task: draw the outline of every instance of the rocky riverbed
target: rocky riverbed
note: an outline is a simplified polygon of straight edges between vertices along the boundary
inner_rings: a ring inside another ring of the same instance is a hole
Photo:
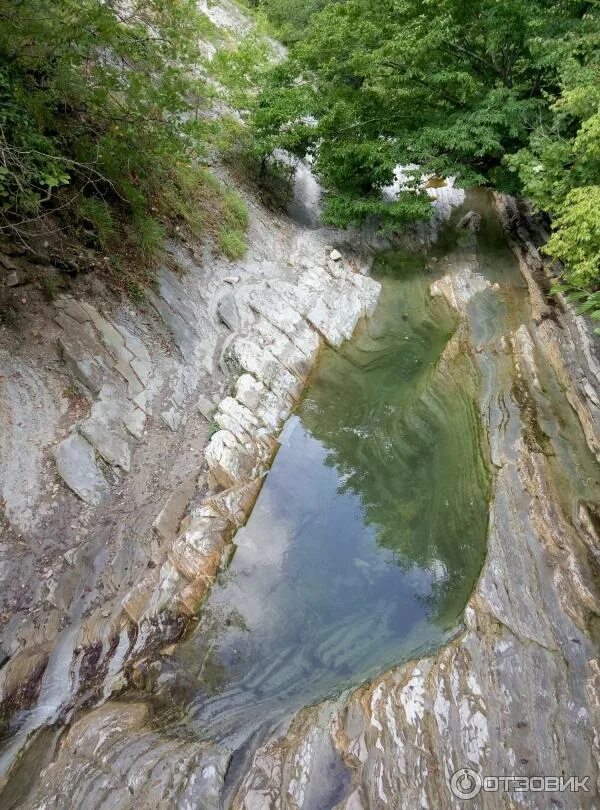
[[[544,269],[529,235],[527,249],[512,241],[532,295],[533,319],[521,306],[514,271],[497,274],[512,257],[486,251],[483,231],[468,250],[449,254],[443,276],[432,285],[432,294],[445,296],[461,315],[482,374],[482,413],[487,417],[491,458],[495,473],[485,566],[465,613],[465,632],[434,656],[427,656],[390,671],[343,698],[310,709],[296,717],[285,735],[275,737],[257,752],[233,807],[319,807],[315,797],[324,753],[334,750],[352,774],[351,785],[335,806],[348,810],[362,808],[464,807],[464,802],[450,792],[451,774],[466,767],[483,776],[585,776],[589,792],[544,794],[491,792],[475,793],[470,806],[492,808],[519,805],[530,807],[596,807],[598,802],[598,656],[594,627],[599,605],[597,575],[598,544],[597,525],[598,470],[592,458],[597,446],[589,425],[596,423],[598,378],[588,340],[572,341],[573,320],[584,331],[583,321],[554,308],[542,318],[535,301],[547,302],[539,285]],[[497,199],[498,209],[513,241],[517,222],[523,238],[526,228],[510,200]],[[577,396],[576,420],[568,405]],[[564,385],[568,369],[577,373]]]
[[[167,645],[187,622],[227,553],[229,538],[250,509],[273,450],[277,429],[296,401],[318,350],[319,333],[335,346],[351,334],[355,323],[339,319],[336,303],[343,294],[355,322],[373,309],[378,286],[353,268],[350,249],[331,255],[329,234],[302,231],[302,256],[292,250],[276,293],[262,275],[247,286],[226,280],[212,299],[215,314],[224,291],[230,293],[225,314],[240,331],[222,327],[217,375],[237,382],[215,409],[215,432],[209,441],[202,483],[178,487],[152,529],[156,565],[119,593],[120,629],[106,634],[94,666],[82,667],[86,649],[76,635],[94,626],[79,606],[80,620],[59,633],[48,664],[53,678],[44,681],[44,657],[36,659],[40,674],[18,693],[32,705],[12,751],[27,750],[12,768],[2,797],[8,807],[97,807],[109,800],[112,806],[290,808],[396,808],[464,806],[450,791],[449,776],[462,767],[484,775],[587,775],[590,793],[520,794],[520,803],[530,807],[594,807],[597,803],[598,662],[596,640],[599,481],[597,464],[598,376],[593,344],[584,322],[565,307],[551,306],[545,294],[545,272],[526,219],[510,200],[497,199],[498,215],[487,198],[475,195],[468,203],[483,218],[471,217],[457,243],[431,261],[433,295],[445,297],[462,321],[439,362],[442,375],[457,353],[469,353],[480,371],[479,411],[487,429],[490,465],[494,475],[486,563],[464,614],[464,630],[437,653],[406,662],[357,688],[293,715],[233,769],[228,752],[209,740],[163,733],[149,704],[135,695],[85,711],[83,701],[101,703],[126,682],[155,685],[173,651]],[[515,797],[501,793],[482,793],[471,802],[474,807],[508,807]],[[202,419],[183,408],[185,423]],[[314,254],[307,260],[306,245],[314,243]],[[153,639],[163,657],[151,654]]]
[[[86,301],[84,290],[60,297],[50,306],[34,300],[14,333],[5,330],[4,374],[3,493],[6,525],[2,543],[3,665],[0,674],[1,705],[7,721],[15,710],[31,708],[12,729],[12,744],[20,746],[29,732],[63,712],[76,695],[107,694],[123,685],[124,667],[179,636],[227,554],[226,545],[250,508],[276,446],[276,433],[299,397],[323,339],[337,346],[376,305],[379,286],[363,274],[367,264],[357,255],[333,253],[323,233],[308,233],[257,211],[248,259],[235,267],[208,257],[195,259],[185,248],[173,245],[182,269],[178,274],[164,267],[150,306],[141,317],[105,298],[103,306]],[[43,340],[34,323],[48,325]],[[1,760],[6,766],[11,744]]]

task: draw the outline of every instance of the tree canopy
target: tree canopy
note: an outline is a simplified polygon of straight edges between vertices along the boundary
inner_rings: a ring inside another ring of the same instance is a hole
[[[461,186],[486,185],[503,191],[525,194],[554,217],[555,230],[547,251],[566,262],[572,282],[589,286],[598,283],[600,250],[599,183],[600,129],[599,4],[578,0],[383,0],[332,0],[312,16],[290,51],[289,60],[274,69],[258,103],[254,118],[259,147],[266,154],[277,147],[310,159],[325,190],[325,220],[337,226],[355,225],[376,214],[385,228],[396,228],[408,220],[428,216],[428,203],[418,188],[423,175],[453,175]],[[416,165],[410,188],[391,205],[384,205],[380,190],[392,183],[397,165]],[[289,9],[295,9],[298,0],[288,0]]]

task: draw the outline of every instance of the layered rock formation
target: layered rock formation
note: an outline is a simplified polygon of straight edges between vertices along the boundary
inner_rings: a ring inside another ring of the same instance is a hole
[[[84,406],[64,416],[71,417],[70,432],[53,445],[52,430],[44,439],[45,475],[60,475],[80,500],[61,490],[44,522],[22,526],[31,540],[50,533],[60,557],[43,581],[42,591],[28,594],[33,621],[7,605],[10,621],[3,639],[5,658],[0,674],[0,697],[5,715],[20,705],[34,704],[38,693],[46,709],[29,715],[5,757],[5,765],[30,731],[74,703],[77,694],[97,690],[101,696],[121,686],[128,665],[180,635],[227,555],[227,544],[250,510],[276,447],[277,433],[300,395],[324,339],[335,345],[350,337],[358,321],[375,308],[379,286],[345,258],[330,259],[325,234],[304,234],[289,226],[275,241],[267,237],[259,220],[260,245],[231,278],[231,268],[222,261],[220,273],[213,268],[209,300],[188,267],[186,296],[180,279],[164,268],[155,306],[172,346],[167,354],[158,341],[160,323],[143,331],[125,324],[123,314],[110,318],[78,296],[59,297],[54,305],[60,375],[77,379],[77,396]],[[161,447],[172,456],[181,440],[195,442],[180,469],[171,469],[161,489],[169,494],[161,504],[149,503],[142,481],[148,470],[135,462],[141,452],[159,474],[162,459],[156,453]],[[147,504],[141,515],[130,514],[114,539],[114,501],[132,488]],[[98,552],[90,571],[81,559],[75,536],[85,537]],[[199,463],[197,454],[210,427],[200,411],[212,412],[215,429]],[[5,574],[17,578],[18,562],[12,561]],[[62,537],[59,526],[65,518],[74,522]],[[38,407],[62,409],[48,397]],[[148,541],[128,547],[143,532],[148,534]],[[93,528],[95,513],[102,515],[98,529]],[[47,599],[53,604],[50,614],[42,608]],[[160,422],[151,418],[162,411]]]
[[[275,737],[258,751],[233,805],[236,809],[319,807],[318,790],[322,753],[333,747],[351,774],[351,786],[341,787],[334,806],[348,810],[367,808],[463,807],[465,803],[451,792],[451,775],[466,767],[481,776],[580,776],[589,791],[544,793],[476,792],[470,806],[492,808],[518,805],[530,807],[596,807],[598,800],[598,653],[593,638],[593,621],[600,605],[596,578],[599,547],[597,519],[584,501],[575,469],[571,489],[559,477],[541,427],[550,394],[541,390],[535,363],[561,378],[562,369],[572,366],[575,347],[565,329],[561,341],[547,341],[545,322],[521,326],[514,335],[507,320],[501,332],[478,341],[475,328],[472,339],[482,371],[492,460],[497,470],[490,519],[487,562],[465,613],[465,632],[436,655],[409,662],[342,699],[299,714],[284,737]],[[477,262],[464,253],[451,259],[451,269],[435,286],[458,309],[467,325],[486,305],[481,296],[495,295],[477,273]],[[580,365],[576,385],[586,390],[600,382]],[[580,420],[592,450],[596,447],[588,429],[594,418],[592,413]],[[526,396],[510,395],[506,387],[515,384],[526,389]]]
[[[74,794],[91,807],[100,806],[111,795],[124,807],[166,807],[305,808],[357,810],[365,808],[465,807],[450,789],[451,774],[466,768],[483,776],[579,776],[589,791],[542,793],[480,792],[471,802],[472,807],[595,807],[598,787],[598,661],[592,625],[599,606],[596,576],[598,552],[597,514],[589,496],[598,482],[591,454],[586,461],[585,434],[574,412],[561,400],[560,369],[554,370],[553,360],[570,346],[566,329],[548,354],[539,333],[546,321],[532,322],[516,303],[522,292],[516,273],[500,272],[501,284],[480,273],[485,260],[472,239],[445,260],[432,292],[446,297],[462,316],[462,324],[440,361],[442,374],[454,352],[473,351],[481,372],[481,411],[488,428],[490,459],[496,471],[490,518],[487,561],[465,612],[464,630],[439,652],[399,666],[350,693],[301,712],[257,749],[241,773],[241,785],[228,785],[229,753],[192,739],[182,749],[180,738],[160,734],[143,704],[109,703],[76,721],[62,740],[23,807],[71,807]],[[222,357],[235,359],[241,373],[233,396],[224,399],[217,413],[219,427],[208,449],[214,476],[231,485],[228,499],[250,484],[248,477],[262,465],[262,437],[246,465],[247,437],[267,426],[254,421],[266,389],[247,353],[233,341]],[[163,678],[159,662],[150,666],[152,680]],[[181,562],[177,577],[187,570]]]

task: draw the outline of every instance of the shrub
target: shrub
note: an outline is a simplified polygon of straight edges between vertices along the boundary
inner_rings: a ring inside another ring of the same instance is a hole
[[[118,3],[93,0],[0,0],[0,231],[29,239],[33,221],[53,215],[97,247],[122,249],[124,238],[132,249],[140,248],[144,260],[156,260],[164,229],[161,217],[183,215],[192,223],[194,216],[187,208],[186,170],[204,149],[205,127],[189,114],[202,97],[204,82],[198,79],[198,38],[208,22],[197,10],[194,0],[153,0],[127,8],[126,15]],[[166,202],[159,208],[152,203],[167,190]]]

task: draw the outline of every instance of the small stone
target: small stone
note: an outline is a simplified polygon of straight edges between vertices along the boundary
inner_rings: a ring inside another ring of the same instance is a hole
[[[341,261],[342,257],[342,255],[337,249],[333,249],[330,254],[330,259],[334,261],[335,262]]]
[[[223,282],[232,285],[234,285],[240,281],[240,276],[228,276],[223,278]]]
[[[108,484],[95,462],[95,456],[92,446],[81,436],[74,433],[57,446],[54,453],[59,473],[67,485],[85,502],[92,505],[98,505],[108,496],[109,490]]]
[[[219,301],[217,307],[217,312],[220,319],[230,330],[234,332],[239,331],[240,324],[240,320],[234,295],[230,292],[226,292]]]
[[[201,394],[200,394],[198,398],[198,409],[201,414],[206,420],[210,422],[215,414],[217,407],[213,401]]]
[[[11,272],[7,275],[6,282],[6,286],[11,287],[17,286],[23,283],[23,282],[18,272],[16,270]]]
[[[170,408],[161,413],[161,417],[163,421],[171,431],[176,432],[181,425],[183,416],[180,410],[173,404],[172,404]]]

